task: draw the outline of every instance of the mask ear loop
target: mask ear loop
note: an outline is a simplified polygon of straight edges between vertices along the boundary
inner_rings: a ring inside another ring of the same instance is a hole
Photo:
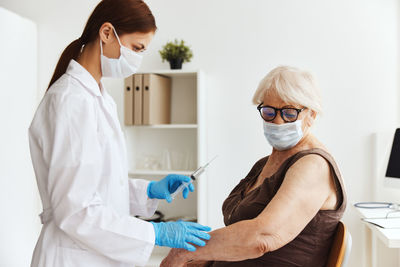
[[[100,45],[101,55],[103,55],[102,41],[100,37],[99,40],[100,38]]]
[[[113,26],[113,30],[115,35],[117,39],[121,49],[124,48],[129,50],[134,53],[138,55],[138,52],[136,52],[122,45],[122,44],[116,31],[114,27]]]
[[[119,37],[114,27],[113,26],[113,30],[116,37],[120,46],[121,48],[122,46],[122,45],[120,41]]]

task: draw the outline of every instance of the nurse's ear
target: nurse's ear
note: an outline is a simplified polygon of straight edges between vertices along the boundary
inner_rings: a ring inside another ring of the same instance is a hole
[[[113,27],[111,23],[107,22],[106,22],[100,27],[99,32],[99,37],[101,41],[105,44],[107,44],[114,41],[115,37],[114,36]]]
[[[120,56],[120,46],[118,42],[114,33],[113,26],[110,22],[105,22],[100,28],[99,32],[99,36],[100,40],[102,43],[103,53],[106,57],[111,58],[119,58]]]

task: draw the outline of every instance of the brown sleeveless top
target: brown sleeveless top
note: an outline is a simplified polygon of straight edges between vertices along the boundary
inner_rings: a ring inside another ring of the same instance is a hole
[[[245,196],[245,193],[256,181],[267,161],[268,157],[263,158],[256,163],[248,174],[233,190],[225,201],[222,208],[223,212],[225,225],[229,225],[242,220],[252,219],[258,216],[264,209],[276,194],[282,183],[288,169],[298,160],[304,156],[311,154],[316,154],[321,156],[329,163],[334,180],[337,197],[337,206],[335,210],[320,210],[297,237],[289,243],[277,250],[269,252],[258,258],[237,262],[214,262],[209,266],[218,267],[255,267],[259,266],[278,267],[295,266],[316,267],[325,266],[337,225],[343,214],[346,206],[346,196],[342,179],[338,168],[332,156],[322,149],[313,149],[301,151],[288,158],[280,167],[275,174],[263,181],[262,185],[249,192]]]

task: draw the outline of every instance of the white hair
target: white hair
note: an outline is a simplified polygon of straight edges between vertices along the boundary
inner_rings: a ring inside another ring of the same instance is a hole
[[[253,102],[255,105],[262,103],[266,92],[273,90],[284,102],[301,105],[310,109],[318,114],[322,113],[322,105],[321,101],[320,90],[312,74],[306,71],[300,70],[300,69],[288,66],[280,66],[275,68],[271,71],[261,80],[253,98]]]

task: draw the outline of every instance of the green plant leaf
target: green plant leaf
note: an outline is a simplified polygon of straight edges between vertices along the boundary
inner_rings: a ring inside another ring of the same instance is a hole
[[[163,63],[165,60],[169,61],[173,59],[183,59],[183,62],[190,62],[193,56],[193,53],[191,49],[187,46],[185,44],[184,40],[182,40],[178,41],[176,38],[173,42],[167,42],[162,48],[159,52]]]

